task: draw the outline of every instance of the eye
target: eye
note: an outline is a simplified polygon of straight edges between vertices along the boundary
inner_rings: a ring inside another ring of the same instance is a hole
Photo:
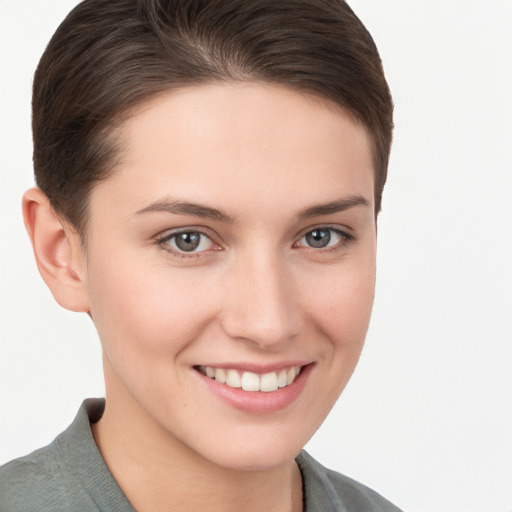
[[[188,230],[170,234],[160,239],[159,242],[169,252],[181,254],[186,253],[197,253],[214,249],[218,246],[206,235],[198,231]]]
[[[353,236],[334,228],[324,227],[320,227],[309,231],[294,244],[295,247],[307,247],[317,249],[334,248],[352,240]]]

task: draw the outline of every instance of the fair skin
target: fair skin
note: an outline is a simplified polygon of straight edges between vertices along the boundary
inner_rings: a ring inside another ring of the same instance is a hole
[[[330,102],[275,86],[248,83],[198,86],[168,93],[143,104],[123,126],[123,152],[120,167],[110,178],[96,185],[91,194],[86,250],[74,230],[54,216],[45,196],[35,188],[24,196],[25,219],[40,270],[58,302],[69,309],[90,313],[103,345],[106,398],[105,414],[92,430],[108,467],[137,511],[193,510],[301,511],[301,478],[294,458],[323,421],[349,379],[360,355],[370,316],[375,282],[376,229],[373,198],[374,185],[371,143],[366,131]]]

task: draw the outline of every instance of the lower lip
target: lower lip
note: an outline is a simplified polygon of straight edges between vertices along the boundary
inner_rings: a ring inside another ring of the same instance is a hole
[[[310,373],[313,365],[310,364],[303,367],[301,371],[292,384],[272,392],[256,392],[246,391],[240,388],[234,388],[218,382],[214,379],[210,378],[195,370],[197,374],[212,393],[231,406],[239,410],[255,414],[264,414],[278,411],[284,409],[297,400],[304,388]]]

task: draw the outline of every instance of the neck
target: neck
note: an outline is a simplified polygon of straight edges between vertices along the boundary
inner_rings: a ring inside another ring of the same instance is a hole
[[[129,407],[119,407],[117,401],[109,402],[107,388],[107,400],[104,414],[100,421],[93,425],[93,436],[106,463],[118,484],[132,505],[138,512],[174,510],[192,512],[208,510],[259,512],[263,511],[302,512],[302,479],[297,465],[293,460],[279,467],[262,470],[236,470],[222,467],[206,459],[151,422],[133,399]]]

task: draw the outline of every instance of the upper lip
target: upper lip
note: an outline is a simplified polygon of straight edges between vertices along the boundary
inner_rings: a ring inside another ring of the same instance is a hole
[[[233,369],[243,372],[250,372],[258,374],[264,374],[272,372],[276,372],[296,366],[302,367],[312,363],[312,361],[298,360],[291,360],[289,361],[283,361],[270,364],[259,364],[247,362],[233,362],[211,363],[203,364],[198,366],[217,368],[226,370]]]

